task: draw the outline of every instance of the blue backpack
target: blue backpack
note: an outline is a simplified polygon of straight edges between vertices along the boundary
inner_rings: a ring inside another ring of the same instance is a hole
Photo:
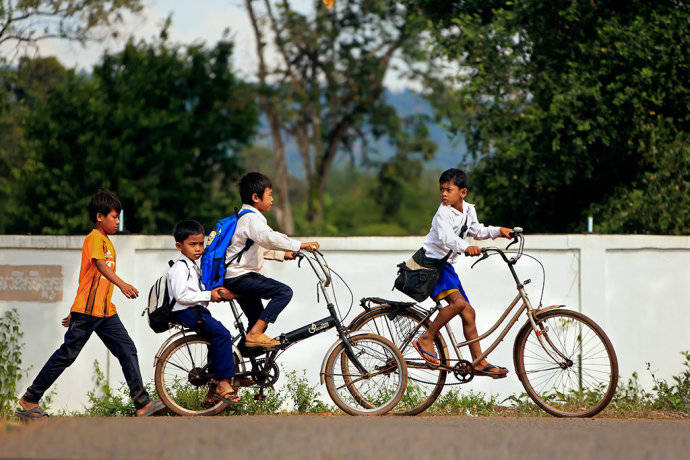
[[[242,216],[253,211],[247,210],[238,213],[237,207],[234,214],[219,221],[216,225],[215,231],[211,232],[209,241],[203,252],[200,265],[201,271],[201,282],[206,290],[211,290],[217,287],[222,286],[226,269],[232,262],[241,260],[242,254],[248,250],[254,242],[249,238],[244,248],[231,260],[227,264],[225,261],[226,253],[236,229],[238,221]]]

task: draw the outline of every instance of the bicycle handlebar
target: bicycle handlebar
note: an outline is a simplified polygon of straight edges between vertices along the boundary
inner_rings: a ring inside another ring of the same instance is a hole
[[[524,229],[516,226],[510,234],[512,241],[507,245],[505,249],[501,249],[496,247],[489,247],[481,248],[481,257],[471,265],[471,269],[478,263],[488,258],[491,252],[499,254],[508,265],[514,265],[519,260],[522,255],[524,247]],[[519,245],[516,255],[508,260],[504,252],[509,249],[512,245],[518,243]]]
[[[312,258],[309,257],[301,250],[294,252],[296,259],[298,259],[298,267],[300,267],[303,259],[307,260],[320,282],[322,282],[324,287],[328,287],[331,282],[331,277],[327,268],[328,265],[322,253],[318,250],[314,249],[311,253],[314,254]],[[317,270],[317,269],[312,260],[316,261],[321,271]]]

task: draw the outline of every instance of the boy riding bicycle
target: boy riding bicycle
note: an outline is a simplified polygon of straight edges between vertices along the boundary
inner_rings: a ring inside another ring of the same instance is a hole
[[[223,286],[239,296],[237,300],[249,321],[244,347],[274,347],[281,343],[266,336],[265,331],[269,323],[274,323],[278,315],[291,300],[293,293],[289,286],[260,274],[264,259],[283,260],[290,260],[295,258],[294,252],[303,249],[311,251],[320,247],[318,242],[300,242],[271,229],[262,213],[268,212],[273,205],[272,186],[269,178],[257,172],[244,174],[239,183],[239,190],[243,205],[240,211],[249,210],[238,222],[236,229],[226,253],[227,267]],[[270,300],[265,308],[261,299]]]
[[[452,265],[458,254],[463,253],[469,256],[477,256],[481,254],[480,248],[469,244],[463,239],[468,235],[478,240],[490,238],[494,239],[500,236],[510,239],[512,229],[503,227],[485,226],[478,221],[474,205],[463,201],[468,192],[468,182],[466,174],[462,170],[451,168],[442,173],[439,180],[440,186],[441,203],[433,219],[431,228],[424,241],[421,251],[423,257],[440,260],[452,252],[442,267],[440,279],[433,289],[431,296],[437,303],[444,299],[448,305],[441,310],[426,332],[413,342],[413,346],[431,367],[438,367],[440,363],[438,357],[434,352],[433,340],[436,335],[454,316],[461,315],[465,340],[471,340],[478,337],[475,320],[475,312]],[[475,374],[499,378],[505,377],[508,372],[505,368],[489,364],[485,359],[475,365]],[[479,342],[473,342],[469,347],[473,360],[480,356],[482,352]]]

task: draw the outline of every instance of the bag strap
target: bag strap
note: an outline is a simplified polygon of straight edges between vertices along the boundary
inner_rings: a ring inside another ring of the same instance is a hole
[[[242,255],[250,249],[254,243],[254,241],[248,238],[242,250],[241,250],[234,256],[225,264],[225,269],[230,265],[235,262],[240,263],[241,261]],[[237,207],[234,207],[235,215],[238,222],[241,217],[249,213],[254,212],[249,210],[241,214],[240,213]]]

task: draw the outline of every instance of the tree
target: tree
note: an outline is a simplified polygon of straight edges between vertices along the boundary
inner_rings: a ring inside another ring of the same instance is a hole
[[[416,147],[415,152],[406,151],[405,155],[421,154],[427,157],[433,153],[436,145],[425,140],[424,117],[416,116],[404,121],[382,96],[385,78],[396,65],[411,78],[418,78],[418,73],[431,72],[433,67],[427,57],[424,31],[425,21],[416,8],[385,0],[358,0],[340,1],[329,11],[316,0],[313,17],[297,12],[287,0],[281,0],[275,8],[269,0],[246,0],[245,4],[256,36],[258,62],[259,100],[269,126],[275,151],[276,179],[282,211],[280,222],[283,229],[291,233],[294,225],[288,191],[284,136],[292,136],[299,150],[308,185],[306,217],[309,225],[306,231],[319,230],[324,213],[324,198],[328,179],[336,159],[342,153],[358,148],[366,148],[369,139],[389,136],[394,142]],[[266,46],[270,37],[279,59],[266,59]]]
[[[13,185],[6,188],[15,197],[12,208],[7,210],[0,225],[5,232],[68,233],[84,232],[89,226],[85,210],[90,196],[97,187],[110,188],[120,196],[125,212],[125,225],[128,232],[169,233],[174,223],[183,218],[196,218],[209,227],[219,217],[231,213],[237,200],[234,183],[240,172],[232,153],[246,144],[256,128],[258,115],[249,87],[235,78],[230,65],[232,43],[221,41],[212,50],[197,45],[181,48],[162,41],[156,44],[129,42],[121,53],[106,54],[90,76],[67,71],[65,81],[52,89],[42,101],[38,101],[26,116],[26,136],[34,143],[21,165],[12,168]]]
[[[456,87],[451,93],[429,81],[429,88],[438,89],[434,102],[451,126],[464,132],[478,162],[470,176],[489,221],[522,225],[534,232],[582,231],[586,214],[593,212],[606,231],[687,233],[690,228],[688,213],[688,171],[686,159],[690,151],[686,134],[690,128],[689,49],[687,26],[690,16],[687,3],[672,0],[616,2],[526,1],[423,1],[428,17],[434,22],[439,50],[460,68],[455,77]],[[651,202],[637,210],[629,205],[642,205],[641,197],[660,192],[653,180],[662,176],[670,181],[666,198],[653,197],[653,216],[676,223],[661,226],[631,216],[651,206]],[[674,219],[686,215],[680,223]]]
[[[42,40],[52,38],[57,38],[77,41],[81,43],[94,39],[102,38],[106,30],[121,21],[123,11],[139,12],[143,6],[141,0],[0,0],[0,46],[7,43],[35,45]]]

